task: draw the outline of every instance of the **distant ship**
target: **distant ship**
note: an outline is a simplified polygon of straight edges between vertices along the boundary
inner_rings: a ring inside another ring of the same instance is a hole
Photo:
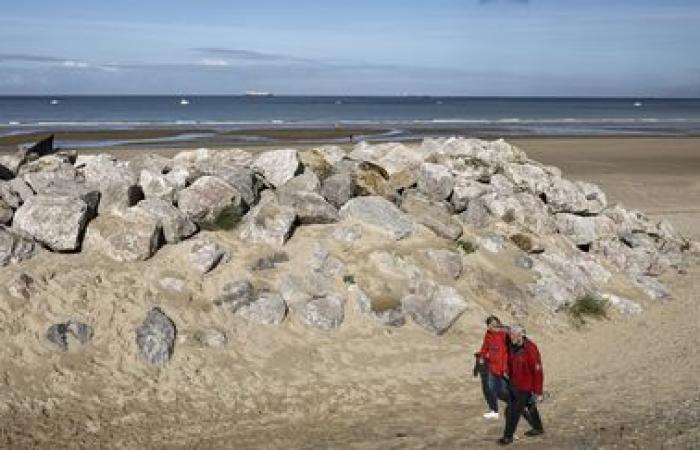
[[[184,99],[184,98],[180,100],[180,105],[189,105],[189,103],[190,103],[188,99]]]
[[[57,105],[61,102],[57,99],[52,99],[50,102],[51,105]]]
[[[263,91],[246,91],[245,94],[247,96],[272,96],[273,94],[269,92]]]
[[[634,107],[642,107],[643,105],[644,104],[640,101],[638,101],[634,103]]]

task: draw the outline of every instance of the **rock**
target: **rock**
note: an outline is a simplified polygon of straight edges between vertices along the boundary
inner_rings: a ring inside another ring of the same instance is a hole
[[[392,178],[396,175],[403,173],[417,172],[418,168],[423,162],[423,155],[419,152],[400,143],[385,143],[371,146],[376,154],[375,158],[368,160],[382,168],[388,174],[388,178]]]
[[[517,233],[509,236],[509,240],[517,246],[521,251],[528,253],[540,253],[544,251],[544,247],[540,241],[536,236],[524,233]]]
[[[140,186],[146,199],[153,199],[151,198],[162,200],[172,204],[176,191],[176,186],[168,179],[167,175],[157,172],[152,172],[144,169],[140,174],[139,181]]]
[[[96,159],[86,164],[82,170],[87,186],[100,191],[100,202],[98,212],[103,215],[114,210],[121,210],[135,205],[143,196],[137,175],[130,170],[128,163],[114,159],[107,155],[99,155]]]
[[[139,202],[137,206],[145,214],[150,216],[159,222],[162,229],[165,241],[170,244],[177,243],[193,235],[198,231],[198,227],[180,210],[167,201],[156,198],[148,198]]]
[[[640,314],[642,310],[641,306],[637,303],[631,300],[624,298],[611,294],[602,294],[601,297],[608,302],[610,306],[624,316],[628,316]]]
[[[503,167],[504,176],[512,182],[514,186],[521,190],[525,190],[530,193],[538,196],[545,192],[552,182],[552,176],[541,166],[529,163],[523,164],[505,164]]]
[[[128,160],[128,168],[135,174],[142,174],[143,170],[155,175],[164,175],[172,171],[174,163],[172,159],[164,157],[154,153],[140,153]],[[74,165],[78,168],[81,154]]]
[[[136,208],[131,208],[122,212],[115,210],[113,214],[99,216],[91,222],[87,230],[85,241],[85,247],[99,252],[116,261],[125,262],[143,261],[151,257],[160,247],[162,236],[162,230],[160,221]]]
[[[184,246],[187,260],[196,271],[201,274],[206,274],[212,270],[223,260],[226,255],[226,251],[221,245],[214,241],[204,238],[184,242]]]
[[[341,207],[355,196],[355,186],[352,175],[345,173],[341,173],[330,176],[324,180],[321,190],[321,195],[333,205],[337,208]]]
[[[306,192],[318,192],[320,189],[321,183],[317,175],[312,171],[308,170],[292,178],[280,186],[279,190],[289,193],[301,191]]]
[[[311,257],[307,262],[309,268],[328,277],[340,276],[345,273],[345,264],[338,258],[332,255],[328,249],[321,243],[317,241],[313,245],[313,251]]]
[[[333,166],[340,161],[346,157],[346,153],[341,147],[334,145],[325,145],[327,146],[316,147],[310,151],[316,153],[322,157],[329,166]]]
[[[286,149],[282,150],[275,150],[262,153],[253,163],[253,168],[259,170],[263,175],[267,181],[275,187],[279,187],[292,178],[298,171],[300,167],[300,163],[297,151],[292,149]]]
[[[477,198],[470,201],[466,210],[458,215],[458,219],[462,222],[474,228],[480,229],[488,226],[493,220],[485,201],[481,198]]]
[[[533,268],[534,262],[532,258],[526,255],[521,254],[516,256],[513,261],[513,264],[517,267],[527,270],[531,270]]]
[[[238,223],[243,211],[242,199],[240,193],[232,186],[218,177],[204,176],[195,181],[192,185],[184,189],[177,194],[178,208],[191,220],[206,229],[230,229]]]
[[[41,242],[54,251],[74,251],[80,248],[85,227],[90,217],[88,204],[80,198],[69,196],[57,196],[37,195],[28,199],[15,213],[13,224],[14,229],[27,234]]]
[[[28,300],[36,288],[36,282],[28,273],[20,273],[9,282],[7,286],[8,293],[14,298]]]
[[[32,257],[38,250],[35,242],[5,227],[0,226],[0,267],[13,263],[18,263]]]
[[[177,292],[181,292],[185,289],[186,283],[184,279],[173,277],[165,277],[158,281],[159,285],[162,289]]]
[[[463,268],[461,256],[458,252],[444,249],[428,249],[425,253],[435,272],[443,276],[456,279],[461,275]]]
[[[94,332],[92,327],[84,323],[70,319],[68,322],[55,324],[49,327],[46,334],[47,340],[58,347],[61,351],[68,351],[69,347],[73,347],[71,343],[74,340],[68,338],[74,338],[79,344],[84,345],[93,339]]]
[[[332,238],[343,243],[349,244],[358,240],[362,238],[362,227],[358,224],[353,224],[351,225],[339,225],[333,228],[330,234]]]
[[[499,174],[495,174],[491,176],[491,177],[489,182],[495,192],[497,192],[503,195],[512,195],[515,191],[515,185],[507,178],[503,175]]]
[[[440,335],[447,331],[454,322],[469,306],[454,288],[447,286],[441,286],[427,280],[422,280],[412,292],[401,300],[403,309],[417,324],[434,334]]]
[[[378,196],[390,199],[396,198],[396,192],[391,186],[388,180],[389,175],[381,167],[366,161],[355,166],[352,172],[353,181],[355,185],[355,194],[365,196]]]
[[[381,309],[381,302],[373,302],[367,294],[357,285],[351,285],[348,289],[358,307],[359,311],[363,314],[369,316],[374,320],[386,326],[397,327],[405,325],[405,315],[399,303],[397,307]]]
[[[542,197],[546,204],[555,212],[566,212],[579,214],[588,211],[588,201],[585,194],[577,184],[568,180],[561,178],[553,178],[550,185],[545,188],[542,194]]]
[[[225,308],[232,313],[236,313],[242,306],[247,305],[253,301],[255,292],[251,283],[246,280],[239,280],[237,281],[229,282],[224,285],[216,299],[214,300],[214,304]]]
[[[445,156],[456,159],[467,160],[469,159],[477,161],[486,166],[500,166],[506,163],[519,162],[525,162],[526,156],[524,152],[501,139],[490,142],[477,139],[469,139],[452,137],[447,139],[425,139],[422,146],[422,153],[429,154],[431,158],[435,158],[439,156]]]
[[[302,322],[308,326],[323,330],[330,330],[339,327],[342,323],[344,319],[344,310],[345,300],[337,294],[330,294],[325,296],[313,298],[304,303],[297,311]]]
[[[429,163],[423,163],[420,167],[418,174],[417,186],[418,190],[431,200],[438,201],[447,199],[451,194],[455,184],[454,179],[448,168],[441,165]]]
[[[36,194],[34,192],[31,188],[22,178],[14,178],[6,183],[8,188],[20,198],[21,203],[25,202],[29,198]]]
[[[507,241],[504,236],[494,234],[490,234],[486,236],[481,236],[476,239],[480,248],[487,251],[491,253],[498,253],[502,251],[506,246]]]
[[[0,198],[0,225],[5,225],[9,224],[12,220],[14,212],[15,211]]]
[[[8,180],[16,177],[22,165],[26,163],[27,159],[27,149],[20,149],[13,154],[0,154],[0,179]]]
[[[483,202],[483,204],[492,216],[504,222],[512,224],[518,224],[527,230],[537,234],[548,234],[556,231],[556,227],[553,219],[540,199],[528,193],[517,193],[513,195],[505,195],[493,192],[482,196],[477,203]]]
[[[334,206],[329,203],[319,194],[314,192],[300,191],[293,191],[291,192],[281,189],[278,192],[279,204],[283,207],[293,208],[300,223],[303,224],[324,224],[337,222],[339,218],[338,211]]]
[[[651,300],[666,301],[670,300],[673,298],[671,293],[666,286],[661,283],[655,278],[648,276],[641,275],[633,278],[633,283],[647,295]]]
[[[194,340],[201,345],[206,347],[217,348],[223,347],[228,343],[228,339],[225,333],[217,329],[211,328],[205,328],[207,329],[198,330],[194,335]]]
[[[616,233],[616,228],[614,222],[606,216],[581,216],[565,213],[555,214],[558,232],[568,237],[578,246],[585,246],[589,245],[596,240],[605,237],[614,237]]]
[[[340,217],[345,220],[353,220],[377,227],[390,234],[396,239],[401,239],[406,237],[413,233],[414,229],[414,225],[410,217],[403,213],[392,203],[381,197],[375,196],[361,197],[354,198],[347,202],[340,210]]]
[[[455,212],[462,212],[466,210],[469,204],[469,202],[487,193],[491,192],[494,189],[490,186],[471,179],[463,178],[457,178],[455,181],[455,185],[450,200],[454,208]]]
[[[264,255],[256,259],[253,263],[250,268],[253,271],[257,271],[274,269],[277,264],[287,262],[290,260],[286,252],[276,251],[271,253]]]
[[[414,220],[430,229],[437,235],[446,239],[455,240],[461,236],[463,231],[461,224],[450,214],[449,208],[446,203],[433,201],[416,192],[405,192],[400,208]]]
[[[149,312],[142,324],[136,329],[136,343],[141,357],[148,363],[152,365],[161,366],[167,363],[173,356],[177,331],[174,323],[161,309],[154,307]]]
[[[258,291],[252,302],[243,305],[238,309],[237,314],[252,322],[264,325],[275,325],[280,323],[285,319],[287,312],[287,305],[279,294],[271,291]]]
[[[241,226],[239,235],[241,240],[256,243],[261,243],[279,247],[284,244],[291,234],[296,220],[296,213],[293,207],[280,205],[275,195],[266,191],[260,201],[258,205],[249,211],[244,218]]]
[[[230,166],[218,166],[215,175],[228,183],[240,193],[242,199],[246,205],[253,205],[257,200],[258,194],[261,187],[259,182],[254,176],[254,172],[249,168],[236,165]]]
[[[577,181],[576,184],[583,192],[587,201],[587,212],[591,214],[600,214],[607,206],[607,198],[604,192],[597,185],[585,182]]]
[[[19,194],[15,193],[11,188],[10,182],[0,181],[0,204],[4,204],[4,207],[15,210],[17,208],[21,205],[23,201]]]

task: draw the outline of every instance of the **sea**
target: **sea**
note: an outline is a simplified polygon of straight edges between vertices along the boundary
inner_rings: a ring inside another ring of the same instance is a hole
[[[0,96],[0,136],[38,132],[141,129],[171,129],[184,131],[162,139],[179,140],[197,139],[209,134],[237,130],[304,128],[357,128],[381,131],[367,134],[376,140],[414,139],[427,136],[456,134],[482,136],[700,136],[700,99],[628,98],[481,97],[398,96],[394,97],[239,95],[235,96]],[[266,140],[252,133],[248,137],[239,133],[237,139]]]

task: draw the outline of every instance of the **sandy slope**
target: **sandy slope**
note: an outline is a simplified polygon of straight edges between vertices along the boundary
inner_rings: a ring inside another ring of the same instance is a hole
[[[239,318],[222,316],[211,306],[211,297],[221,283],[254,255],[256,248],[239,248],[219,235],[236,255],[226,271],[201,279],[185,272],[190,288],[183,294],[170,294],[153,287],[159,275],[178,270],[178,256],[167,246],[150,261],[127,266],[111,264],[94,255],[43,255],[23,266],[41,280],[41,291],[26,304],[0,293],[0,448],[95,448],[491,448],[502,431],[502,422],[484,422],[480,414],[485,410],[478,381],[471,377],[472,352],[480,344],[483,317],[492,311],[507,317],[488,296],[473,299],[472,307],[444,337],[432,337],[413,324],[395,330],[383,329],[360,319],[348,304],[348,319],[339,331],[328,334],[309,330],[293,319],[278,327],[251,326]],[[677,299],[664,305],[642,301],[646,313],[634,318],[595,322],[583,330],[571,330],[558,321],[549,323],[533,309],[527,320],[531,335],[543,352],[549,400],[542,406],[547,436],[530,441],[520,439],[516,448],[697,448],[700,437],[700,389],[696,378],[700,370],[700,303],[697,265],[690,274],[669,280]],[[165,369],[150,369],[137,359],[133,331],[151,304],[162,304],[180,328],[176,356]],[[659,186],[675,181],[649,176],[650,171],[621,172],[627,165],[610,160],[616,169],[608,178],[558,156],[555,150],[540,154],[524,145],[532,157],[563,166],[567,174],[600,182],[616,198],[638,199],[643,210],[645,198],[653,199]],[[43,336],[47,324],[77,315],[94,324],[97,332],[94,342],[81,351],[59,354],[46,345]],[[202,348],[192,343],[191,334],[200,326],[215,326],[227,331],[230,341],[224,349]],[[293,239],[288,252],[301,260],[308,249]],[[9,280],[17,268],[1,269],[0,283]],[[305,227],[307,241],[323,228]],[[679,182],[686,183],[693,173],[679,173]],[[500,264],[497,258],[479,264]],[[621,175],[628,183],[616,184]],[[351,263],[361,268],[362,259]]]

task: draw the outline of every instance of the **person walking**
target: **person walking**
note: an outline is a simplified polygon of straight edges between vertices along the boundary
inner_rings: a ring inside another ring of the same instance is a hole
[[[502,325],[498,317],[491,315],[486,320],[487,330],[484,337],[481,349],[474,355],[477,359],[477,370],[481,377],[482,385],[482,389],[489,411],[482,416],[486,419],[499,419],[498,406],[498,402],[499,398],[506,399],[507,387],[507,382],[504,378],[506,374],[508,365],[507,359],[508,357],[507,334]]]
[[[506,412],[506,423],[503,436],[498,442],[502,445],[507,445],[513,442],[513,437],[521,415],[525,417],[532,428],[524,434],[529,437],[543,434],[544,430],[536,404],[542,400],[544,375],[539,351],[535,343],[526,337],[524,328],[517,326],[512,326],[509,331],[510,341],[508,356],[508,372],[510,384],[510,400]]]

